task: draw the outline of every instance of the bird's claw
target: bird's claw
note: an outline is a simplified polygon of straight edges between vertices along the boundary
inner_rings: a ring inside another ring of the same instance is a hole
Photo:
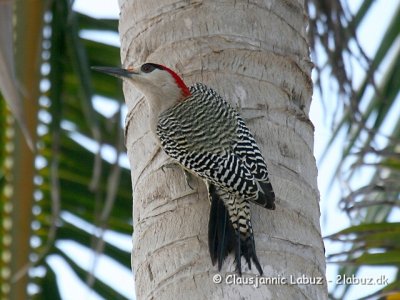
[[[184,169],[183,169],[187,185],[188,185],[191,190],[195,190],[196,189],[192,187],[191,183],[193,183],[194,179],[194,178],[193,174],[192,174],[186,170]]]
[[[193,184],[195,180],[194,175],[185,169],[178,163],[174,162],[169,162],[171,163],[167,163],[160,167],[163,172],[165,172],[165,168],[174,168],[178,167],[183,170],[183,171],[185,178],[186,183],[192,191],[196,189],[193,186]]]
[[[168,163],[161,166],[161,170],[164,172],[165,172],[165,168],[170,168],[181,167],[178,163],[174,162],[170,162],[172,163]]]

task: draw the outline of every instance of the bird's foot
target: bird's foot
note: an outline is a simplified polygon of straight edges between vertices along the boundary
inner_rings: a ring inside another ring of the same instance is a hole
[[[185,180],[187,184],[191,190],[195,190],[195,188],[193,188],[193,184],[196,180],[195,176],[184,168],[183,169],[182,165],[176,162],[169,162],[171,163],[167,163],[161,167],[162,171],[165,172],[165,168],[177,168],[182,169],[185,177]]]
[[[196,179],[194,175],[188,171],[184,169],[183,169],[185,177],[186,182],[187,184],[191,190],[195,190],[195,187],[194,189],[192,185],[196,180]]]

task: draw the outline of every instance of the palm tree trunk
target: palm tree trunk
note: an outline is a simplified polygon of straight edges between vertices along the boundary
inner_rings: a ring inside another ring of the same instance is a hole
[[[319,198],[316,163],[313,154],[313,126],[308,117],[312,93],[311,68],[307,39],[305,11],[302,1],[147,1],[121,1],[120,35],[122,40],[121,53],[123,66],[152,62],[164,64],[180,72],[187,83],[202,82],[215,89],[240,110],[260,146],[269,166],[270,176],[277,198],[277,210],[269,211],[255,206],[251,207],[257,252],[266,276],[276,283],[256,288],[251,285],[228,284],[235,278],[227,276],[235,270],[232,256],[223,264],[221,285],[213,283],[213,275],[217,273],[217,268],[211,265],[207,243],[209,204],[203,183],[199,179],[194,190],[187,186],[182,170],[175,168],[161,168],[169,159],[158,147],[147,125],[148,110],[145,101],[139,92],[128,86],[123,86],[129,113],[127,119],[127,146],[132,172],[134,224],[134,246],[132,261],[136,282],[136,291],[138,299],[321,299],[327,299],[324,249],[319,226]],[[289,284],[301,279],[322,280],[321,284]],[[244,269],[244,273],[253,274]]]

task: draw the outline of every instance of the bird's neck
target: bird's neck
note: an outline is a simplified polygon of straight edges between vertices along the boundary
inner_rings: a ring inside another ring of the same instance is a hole
[[[156,134],[158,122],[161,112],[155,105],[151,104],[149,104],[149,123],[150,129],[155,136],[157,136],[157,134]]]
[[[170,99],[162,97],[158,97],[158,95],[147,96],[147,101],[149,109],[149,121],[150,129],[157,138],[157,127],[159,120],[161,114],[165,111],[177,104],[179,101],[179,99]]]

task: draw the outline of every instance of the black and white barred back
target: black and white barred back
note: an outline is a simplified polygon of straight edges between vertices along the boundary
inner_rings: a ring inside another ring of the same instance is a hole
[[[268,178],[267,166],[253,137],[243,120],[235,110],[213,90],[201,83],[197,83],[190,87],[191,96],[161,114],[158,123],[157,132],[164,150],[169,156],[176,160],[187,169],[204,179],[208,187],[211,204],[209,230],[209,241],[210,253],[213,264],[217,262],[220,270],[223,261],[229,252],[234,251],[237,265],[238,272],[241,273],[241,256],[244,256],[249,266],[252,259],[261,275],[262,270],[256,256],[248,200],[269,209],[275,209],[275,196]]]

